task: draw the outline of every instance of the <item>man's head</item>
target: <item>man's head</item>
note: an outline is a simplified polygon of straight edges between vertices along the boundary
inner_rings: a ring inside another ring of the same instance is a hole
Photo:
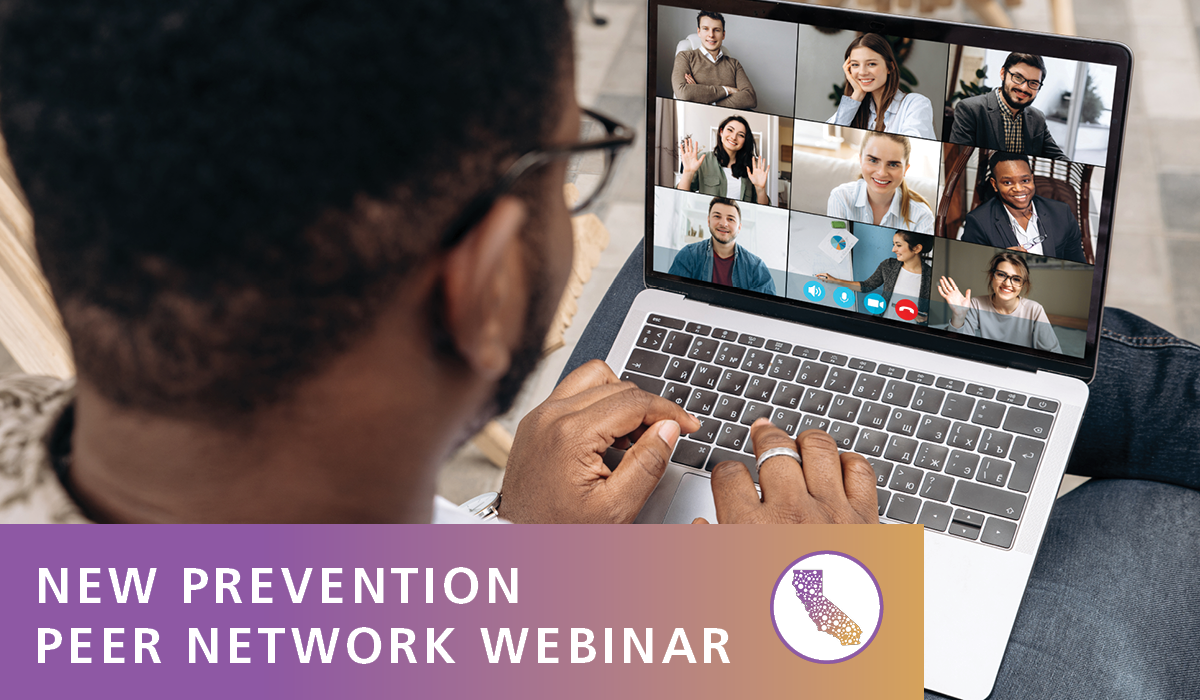
[[[720,52],[725,36],[725,21],[721,14],[702,10],[697,17],[699,37],[704,50],[714,55]]]
[[[989,160],[990,183],[1001,200],[1012,209],[1023,210],[1029,206],[1035,193],[1035,186],[1031,167],[1027,157],[1020,154],[997,152]]]
[[[1010,53],[1002,68],[1002,90],[1005,100],[1012,109],[1019,110],[1029,106],[1034,100],[1045,78],[1045,63],[1040,56],[1022,53]]]
[[[734,243],[740,231],[740,207],[734,200],[723,197],[715,197],[710,201],[708,219],[708,224],[712,238],[723,246],[727,246]]]
[[[286,399],[294,389],[380,325],[381,313],[399,303],[419,306],[420,327],[406,329],[437,363],[475,367],[491,361],[470,355],[483,345],[464,337],[479,309],[461,302],[473,283],[471,265],[495,265],[500,255],[469,234],[455,250],[441,250],[437,242],[445,227],[523,152],[576,138],[568,15],[561,0],[525,0],[481,5],[460,0],[248,4],[231,0],[181,0],[151,3],[75,0],[67,6],[18,1],[5,22],[0,58],[0,116],[12,160],[34,210],[39,254],[71,338],[80,377],[118,406],[192,417],[234,417]],[[496,331],[521,338],[493,362],[503,405],[535,358],[570,262],[569,228],[561,193],[561,163],[531,171],[478,225],[514,228],[525,252],[515,285],[527,297],[513,303],[523,317]]]

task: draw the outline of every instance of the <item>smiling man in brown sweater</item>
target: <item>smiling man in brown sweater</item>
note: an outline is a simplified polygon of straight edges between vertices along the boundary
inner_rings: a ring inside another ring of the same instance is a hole
[[[676,55],[672,75],[673,90],[677,98],[687,101],[720,105],[740,109],[754,109],[757,104],[757,99],[752,85],[740,63],[722,51],[722,46],[725,36],[725,24],[723,16],[717,13],[701,11],[697,19],[701,48],[682,51]]]

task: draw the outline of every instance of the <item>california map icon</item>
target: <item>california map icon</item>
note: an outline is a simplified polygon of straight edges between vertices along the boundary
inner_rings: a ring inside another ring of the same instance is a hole
[[[792,584],[809,617],[820,631],[835,636],[843,646],[860,644],[862,628],[857,624],[823,594],[823,572],[819,570],[794,570]]]

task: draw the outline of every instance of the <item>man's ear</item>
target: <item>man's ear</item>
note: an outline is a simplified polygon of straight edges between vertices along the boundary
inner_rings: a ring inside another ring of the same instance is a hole
[[[507,195],[497,200],[488,212],[447,255],[442,283],[444,296],[445,326],[460,354],[480,376],[488,380],[497,380],[509,369],[512,353],[522,332],[529,292],[524,273],[521,233],[527,219],[527,208],[521,200]]]

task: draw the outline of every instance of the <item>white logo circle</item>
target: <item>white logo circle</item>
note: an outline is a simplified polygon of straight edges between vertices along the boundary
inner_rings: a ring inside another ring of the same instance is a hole
[[[805,659],[819,663],[836,663],[853,657],[862,652],[875,637],[882,618],[882,593],[874,576],[861,562],[845,554],[829,551],[811,553],[797,560],[781,573],[773,592],[771,608],[774,625],[780,639],[792,652]]]

